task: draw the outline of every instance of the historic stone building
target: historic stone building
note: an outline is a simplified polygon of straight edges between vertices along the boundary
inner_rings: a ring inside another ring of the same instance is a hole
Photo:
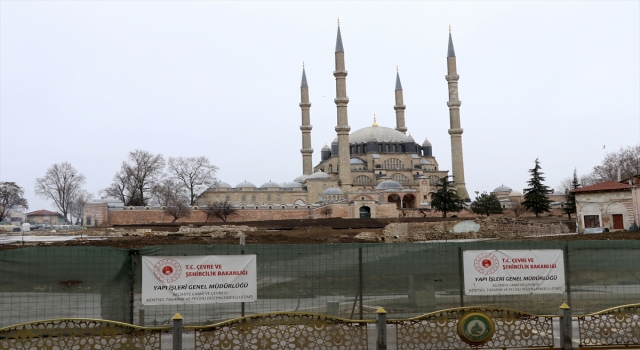
[[[279,184],[271,181],[258,186],[245,180],[233,187],[226,182],[219,182],[201,194],[198,200],[200,206],[215,202],[229,201],[240,209],[306,208],[329,203],[342,203],[349,206],[352,217],[376,216],[376,207],[394,204],[396,208],[425,208],[429,206],[430,196],[438,179],[448,175],[448,170],[441,170],[432,152],[432,145],[426,138],[423,143],[417,143],[408,131],[405,122],[403,92],[400,76],[396,73],[395,98],[396,127],[391,128],[378,125],[374,116],[373,125],[352,132],[348,122],[346,80],[347,74],[344,49],[340,30],[338,26],[335,54],[335,69],[333,73],[336,81],[336,95],[335,102],[337,110],[336,139],[321,149],[321,162],[312,168],[311,127],[311,104],[309,100],[309,86],[304,68],[302,73],[300,106],[302,117],[302,146],[301,150],[303,174],[292,181]],[[447,60],[448,71],[445,77],[448,84],[451,145],[452,155],[452,175],[459,195],[463,198],[469,198],[465,183],[461,135],[463,131],[460,121],[460,101],[458,97],[458,78],[455,52],[450,33]]]

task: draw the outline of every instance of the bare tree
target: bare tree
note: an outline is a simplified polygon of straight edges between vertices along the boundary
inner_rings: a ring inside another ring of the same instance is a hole
[[[324,206],[324,207],[320,209],[320,213],[326,217],[324,218],[328,218],[333,212],[333,208],[330,206]]]
[[[68,221],[68,216],[72,203],[81,187],[85,182],[85,177],[81,174],[69,163],[64,162],[60,164],[53,164],[46,172],[44,177],[36,179],[35,188],[35,194],[43,198],[52,200],[54,204]]]
[[[173,179],[166,179],[154,186],[151,193],[153,202],[158,205],[165,207],[164,211],[173,218],[172,222],[184,217],[189,217],[191,213],[191,209],[188,203],[188,196],[179,182]]]
[[[565,178],[561,180],[559,184],[556,186],[556,190],[566,193],[570,190],[572,189],[572,185],[573,179],[572,177],[565,177]]]
[[[19,186],[14,182],[0,182],[0,221],[4,220],[9,214],[9,209],[15,208],[28,209],[28,203],[24,196],[24,192],[23,188]]]
[[[108,198],[114,198],[119,200],[125,204],[123,205],[132,205],[133,198],[138,198],[137,192],[137,188],[133,184],[130,177],[127,174],[124,164],[120,170],[114,175],[112,184],[108,187],[100,191],[100,193],[103,197],[103,199]]]
[[[140,206],[147,205],[149,201],[150,193],[155,185],[159,183],[164,176],[163,170],[165,163],[163,156],[159,154],[155,155],[149,152],[140,150],[136,150],[129,153],[128,160],[123,162],[121,169],[114,177],[113,183],[108,187],[100,191],[105,195],[123,200],[126,205],[135,205]]]
[[[70,215],[73,223],[83,224],[82,223],[84,215],[84,208],[87,203],[93,199],[93,195],[84,189],[80,189],[76,194],[74,199],[72,200],[70,208]]]
[[[523,205],[521,203],[517,198],[509,198],[510,204],[510,209],[514,214],[517,218],[518,217],[528,211],[526,207]]]
[[[608,153],[603,160],[601,165],[595,166],[591,173],[582,177],[584,181],[585,185],[606,181],[617,181],[618,177],[618,169],[620,169],[622,179],[626,179],[636,175],[640,174],[640,144],[634,146],[630,146],[623,148],[616,152]]]
[[[225,200],[224,202],[213,202],[208,205],[205,209],[207,216],[207,223],[210,218],[215,217],[219,218],[225,223],[229,217],[237,213],[237,209],[233,207],[229,201]]]
[[[168,163],[169,172],[174,176],[182,183],[183,183],[189,193],[190,204],[194,206],[197,197],[199,193],[198,189],[206,189],[215,182],[215,175],[218,169],[216,166],[212,165],[207,157],[202,156],[200,157],[178,157],[176,158],[170,157]]]

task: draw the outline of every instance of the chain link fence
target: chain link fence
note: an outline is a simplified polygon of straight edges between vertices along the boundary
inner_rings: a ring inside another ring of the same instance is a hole
[[[498,241],[376,244],[284,245],[185,245],[155,246],[129,250],[104,247],[30,247],[0,251],[0,327],[42,319],[81,317],[96,318],[150,326],[170,325],[171,317],[177,312],[183,316],[187,325],[209,324],[250,314],[283,311],[295,311],[323,313],[350,319],[374,319],[377,306],[384,306],[390,318],[407,318],[438,310],[463,306],[485,306],[509,308],[536,314],[557,314],[559,305],[567,301],[574,314],[593,312],[620,305],[638,302],[640,295],[640,241],[552,241],[530,242]],[[141,306],[141,256],[231,255],[256,253],[258,274],[258,301],[251,303],[234,303],[158,306]],[[564,249],[566,294],[463,296],[461,253],[466,250],[527,250],[532,249]]]

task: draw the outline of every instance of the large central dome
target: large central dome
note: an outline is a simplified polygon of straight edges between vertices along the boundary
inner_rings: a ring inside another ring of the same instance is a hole
[[[349,143],[354,144],[371,142],[388,143],[400,143],[413,142],[413,140],[403,133],[391,128],[378,126],[372,126],[360,129],[353,132],[349,135]]]

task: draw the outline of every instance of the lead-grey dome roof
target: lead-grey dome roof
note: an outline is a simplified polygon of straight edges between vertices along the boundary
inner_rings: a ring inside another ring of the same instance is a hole
[[[295,181],[293,182],[288,182],[284,183],[282,187],[289,188],[301,188],[304,186],[299,182],[295,182]]]
[[[245,188],[250,187],[255,188],[257,187],[253,184],[249,182],[244,181],[235,186],[235,188]]]
[[[388,190],[389,189],[395,189],[402,190],[403,188],[401,184],[395,181],[391,180],[386,180],[377,185],[376,189]]]
[[[344,192],[338,188],[334,187],[330,187],[332,188],[327,188],[327,189],[323,191],[323,195],[344,195]]]
[[[424,147],[430,147],[433,145],[428,141],[429,140],[425,138],[425,140],[422,145]]]
[[[331,149],[326,143],[322,149],[322,151],[331,151]]]
[[[320,171],[318,172],[316,172],[311,175],[306,178],[308,179],[331,179],[331,175],[328,174]]]
[[[350,160],[350,164],[364,164],[364,163],[361,159],[357,158],[351,158]]]
[[[277,183],[269,181],[270,182],[265,183],[260,186],[260,188],[280,188],[281,186]]]
[[[372,126],[370,127],[366,127],[355,131],[349,135],[349,143],[365,143],[369,141],[386,142],[398,142],[402,143],[409,142],[413,142],[413,138],[410,138],[406,135],[401,132],[391,128],[378,126]]]
[[[296,182],[301,183],[305,181],[308,177],[310,175],[301,175],[297,177],[292,181]]]
[[[502,185],[496,188],[495,188],[493,192],[511,192],[512,190],[511,188],[507,186]]]
[[[233,187],[229,184],[225,182],[219,181],[216,182],[209,187],[214,188],[231,188]]]

